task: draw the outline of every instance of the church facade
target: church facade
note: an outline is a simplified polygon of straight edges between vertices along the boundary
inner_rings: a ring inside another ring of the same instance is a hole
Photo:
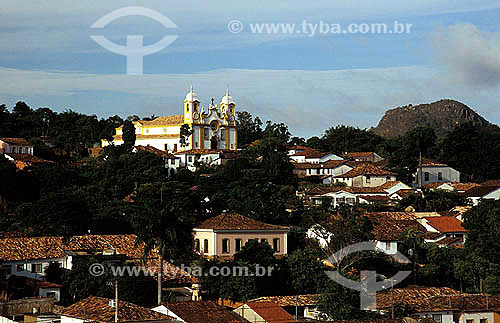
[[[159,117],[151,121],[141,120],[134,122],[136,137],[135,145],[147,146],[149,145],[161,150],[173,152],[187,151],[226,150],[237,150],[236,105],[228,90],[228,88],[218,107],[212,100],[207,109],[202,105],[192,87],[185,97],[182,115]],[[188,124],[193,134],[187,138],[187,143],[183,146],[180,141],[180,131],[183,124]],[[123,125],[116,129],[116,134],[112,142],[115,145],[123,144]],[[104,140],[101,145],[105,146],[110,143]]]

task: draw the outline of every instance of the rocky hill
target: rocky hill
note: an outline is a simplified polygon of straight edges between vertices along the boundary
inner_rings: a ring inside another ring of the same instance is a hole
[[[416,127],[423,126],[429,126],[434,128],[438,137],[444,135],[458,124],[470,122],[483,126],[488,124],[489,122],[463,103],[456,101],[447,99],[443,99],[432,103],[413,106],[411,104],[407,106],[398,107],[387,111],[376,128],[372,128],[372,131],[381,136],[387,138],[401,135]]]

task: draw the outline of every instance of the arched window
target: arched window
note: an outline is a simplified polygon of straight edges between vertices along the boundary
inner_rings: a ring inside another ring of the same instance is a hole
[[[189,103],[187,103],[186,106],[186,112],[189,112],[190,111],[189,107]]]
[[[199,252],[200,250],[200,241],[199,239],[195,239],[194,249]]]

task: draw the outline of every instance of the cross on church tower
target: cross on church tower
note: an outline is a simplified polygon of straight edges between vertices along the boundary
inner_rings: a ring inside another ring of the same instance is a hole
[[[214,106],[214,98],[212,98],[211,101],[211,105]]]

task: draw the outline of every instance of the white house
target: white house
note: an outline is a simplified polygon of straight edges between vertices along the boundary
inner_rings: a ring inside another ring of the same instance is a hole
[[[460,182],[460,172],[454,169],[446,164],[433,161],[429,159],[423,159],[421,166],[422,170],[418,169],[414,177],[414,185],[416,186],[420,184],[423,186],[428,184],[437,182],[441,183],[446,182]]]
[[[196,149],[187,150],[175,153],[175,156],[179,159],[181,167],[187,167],[191,171],[196,171],[198,167],[202,165],[209,166],[216,166],[224,164],[226,160],[232,158],[236,156],[236,152],[229,150],[216,150],[202,149],[204,150]],[[232,155],[228,158],[229,155]]]
[[[310,163],[317,164],[332,160],[342,160],[344,159],[332,153],[328,152],[322,152],[312,149],[306,150],[290,155],[290,159],[297,163]]]
[[[468,200],[475,206],[479,204],[481,200],[485,200],[489,199],[494,200],[499,200],[500,198],[500,186],[479,186],[471,189],[465,192],[464,195],[467,199]]]
[[[3,137],[5,138],[0,138],[0,153],[5,154],[26,154],[33,155],[33,145],[24,138],[7,138]]]
[[[294,173],[298,175],[303,177],[312,176],[325,176],[325,179],[334,176],[341,175],[349,171],[355,167],[347,161],[343,160],[332,160],[321,163],[294,163]],[[330,184],[331,180],[330,182],[323,184]]]
[[[358,166],[344,174],[335,176],[335,183],[343,183],[350,187],[375,187],[380,186],[390,181],[396,181],[396,174],[385,170],[380,168],[376,166],[371,163],[365,163],[359,166]]]
[[[349,152],[351,153],[346,153],[342,156],[347,159],[351,159],[355,161],[376,162],[382,161],[384,158],[381,157],[381,156],[374,152]]]
[[[207,219],[199,224],[193,229],[194,251],[207,258],[212,258],[231,259],[249,240],[255,240],[268,243],[274,251],[275,256],[280,257],[287,254],[287,235],[289,231],[288,227],[281,226],[264,223],[238,214],[230,213],[222,213],[221,215]]]

